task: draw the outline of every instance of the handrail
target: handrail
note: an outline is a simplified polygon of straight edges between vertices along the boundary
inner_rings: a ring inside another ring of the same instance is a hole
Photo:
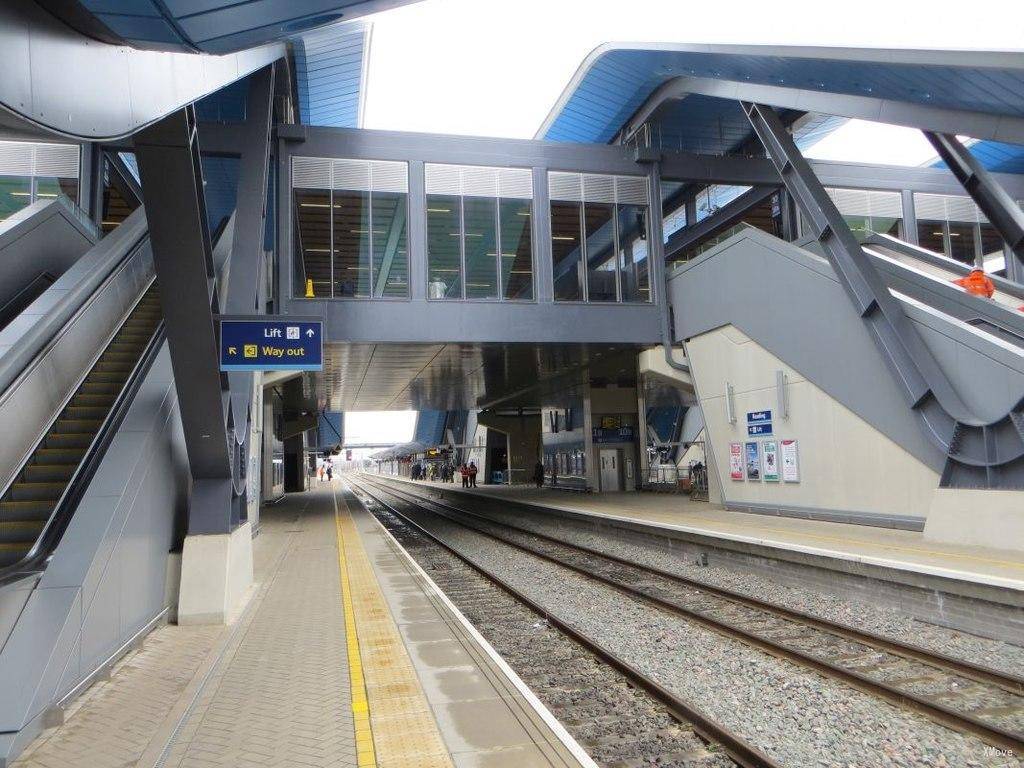
[[[941,254],[936,253],[883,233],[873,233],[864,241],[863,245],[887,248],[936,267],[954,272],[964,277],[971,272],[973,267]],[[987,274],[999,291],[1024,301],[1024,285],[994,274]]]
[[[18,340],[18,352],[6,354],[0,358],[0,398],[17,380],[54,338],[74,321],[89,304],[91,299],[116,276],[120,268],[131,260],[144,245],[148,235],[143,209],[140,208],[129,217],[139,216],[132,228],[125,229],[128,225],[128,219],[119,228],[102,240],[92,249],[108,247],[113,251],[98,268],[90,272],[65,293],[41,319]],[[123,229],[126,242],[118,242],[117,233]],[[89,258],[88,251],[79,261]],[[59,285],[62,275],[51,289]],[[131,232],[137,226],[138,233]]]
[[[16,563],[0,568],[0,587],[39,572],[43,567],[60,541],[92,480],[96,473],[115,434],[122,423],[166,337],[165,322],[161,320],[132,370],[126,382],[88,448],[84,459],[80,462],[33,546],[23,558]]]

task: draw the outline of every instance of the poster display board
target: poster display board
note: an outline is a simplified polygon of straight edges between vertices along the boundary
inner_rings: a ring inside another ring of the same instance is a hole
[[[747,480],[760,481],[761,477],[761,457],[760,444],[756,442],[745,442],[746,470]]]
[[[776,440],[768,440],[763,442],[762,446],[763,450],[763,479],[767,482],[779,482],[780,478],[778,460],[778,446]]]
[[[800,482],[800,476],[798,446],[797,440],[789,439],[780,441],[781,453],[782,476],[783,482]]]
[[[730,451],[729,460],[730,476],[732,480],[743,481],[744,477],[742,446],[740,443],[730,443]]]

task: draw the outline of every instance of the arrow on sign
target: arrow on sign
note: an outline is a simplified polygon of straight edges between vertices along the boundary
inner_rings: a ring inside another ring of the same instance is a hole
[[[228,346],[228,354],[232,355],[236,355],[237,353],[237,347],[232,346]]]
[[[307,337],[312,337],[315,335],[315,331],[311,328],[309,329],[308,329],[306,333]]]

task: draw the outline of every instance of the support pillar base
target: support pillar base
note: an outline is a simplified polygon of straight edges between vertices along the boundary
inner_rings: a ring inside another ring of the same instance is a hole
[[[182,554],[180,591],[177,614],[178,625],[226,624],[231,622],[240,612],[249,594],[253,579],[252,531],[250,522],[246,522],[228,534],[194,534],[186,537]]]

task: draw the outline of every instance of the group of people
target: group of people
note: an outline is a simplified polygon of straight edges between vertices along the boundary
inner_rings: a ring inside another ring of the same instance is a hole
[[[471,460],[468,464],[464,463],[457,467],[451,462],[417,462],[412,465],[410,472],[411,480],[425,480],[445,482],[453,482],[456,474],[460,475],[462,482],[462,487],[471,488],[477,487],[477,479],[478,469],[475,462]]]
[[[333,463],[330,458],[326,458],[319,466],[317,472],[320,482],[322,482],[326,479],[328,482],[332,481],[333,475]]]

